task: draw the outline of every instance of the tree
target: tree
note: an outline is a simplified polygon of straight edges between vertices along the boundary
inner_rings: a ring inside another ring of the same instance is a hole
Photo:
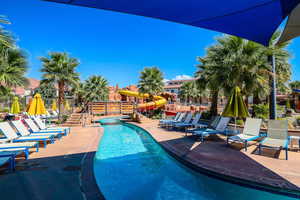
[[[199,57],[198,59],[201,64],[197,66],[199,68],[195,75],[199,78],[197,82],[200,87],[208,87],[211,92],[212,103],[211,108],[212,114],[217,114],[218,93],[222,90],[226,96],[229,94],[231,90],[237,86],[241,88],[242,94],[246,97],[253,95],[256,100],[263,96],[267,96],[269,93],[269,87],[270,65],[268,61],[268,48],[262,46],[256,43],[233,36],[225,36],[217,38],[217,43],[208,48],[204,57]],[[279,78],[277,79],[278,85],[284,86],[290,75],[290,66],[288,63],[289,54],[281,47],[274,52],[279,58],[277,74]],[[273,36],[276,38],[277,35]]]
[[[196,100],[200,95],[201,94],[199,89],[195,81],[190,81],[188,82],[184,82],[182,86],[180,88],[179,93],[179,97],[185,101],[187,103],[191,103],[191,102]]]
[[[42,83],[44,84],[40,84],[40,85],[35,91],[36,93],[40,93],[41,94],[43,98],[50,99],[56,98],[56,89],[54,83],[50,83],[48,84]]]
[[[163,80],[163,75],[161,71],[156,67],[145,67],[143,71],[141,72],[140,79],[138,84],[139,92],[143,93],[147,93],[151,96],[156,95],[162,92],[163,92],[164,83]]]
[[[63,52],[50,52],[48,57],[41,57],[40,60],[42,61],[43,65],[41,72],[43,73],[42,78],[44,79],[40,82],[43,84],[47,84],[51,83],[59,85],[58,86],[58,94],[59,114],[59,118],[62,110],[62,106],[64,102],[64,95],[67,87],[70,86],[74,86],[78,85],[79,79],[79,75],[76,71],[76,67],[79,65],[79,61],[75,58],[71,58],[67,53]]]
[[[293,81],[289,83],[290,90],[291,89],[300,89],[300,81],[296,80],[297,81]]]
[[[2,27],[0,25],[0,95],[6,95],[10,94],[12,88],[19,86],[25,86],[28,82],[25,76],[28,68],[27,63],[27,59],[25,54],[20,48],[16,47],[15,42],[10,33]],[[9,24],[9,22],[2,16],[0,16],[0,23]]]
[[[1,44],[7,47],[12,47],[14,46],[14,42],[13,38],[12,38],[10,33],[2,27],[0,25],[0,44]],[[10,23],[6,18],[5,16],[0,15],[0,24],[10,24]]]
[[[28,68],[27,64],[27,60],[25,54],[19,49],[15,47],[16,48],[9,48],[1,46],[6,50],[1,51],[0,54],[0,94],[2,95],[6,95],[10,93],[12,88],[19,86],[25,86],[28,84],[28,80],[25,76],[26,73]]]
[[[107,80],[103,77],[94,75],[94,76],[89,77],[89,79],[85,81],[84,86],[83,84],[84,92],[84,97],[83,97],[86,103],[91,102],[100,101],[104,101],[108,99],[109,90],[108,89],[108,84]]]

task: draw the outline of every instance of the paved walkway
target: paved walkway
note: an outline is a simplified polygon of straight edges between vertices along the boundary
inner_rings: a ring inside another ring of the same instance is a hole
[[[98,143],[102,135],[102,129],[98,127],[79,128],[75,127],[71,129],[71,134],[64,136],[61,140],[47,146],[47,148],[40,148],[39,152],[30,153],[30,159],[26,161],[22,159],[18,160],[16,170],[14,173],[9,173],[3,169],[0,170],[0,189],[1,199],[20,200],[58,200],[69,199],[73,200],[94,199],[103,199],[99,191],[93,176],[93,156],[98,147]]]
[[[268,186],[297,191],[300,192],[300,152],[289,152],[289,160],[285,161],[284,150],[280,153],[271,151],[263,151],[265,155],[257,155],[257,146],[253,145],[249,147],[247,153],[239,149],[242,147],[231,147],[226,146],[224,139],[219,137],[208,140],[202,143],[196,140],[191,136],[185,137],[185,134],[181,132],[169,131],[158,127],[158,121],[152,121],[154,122],[139,124],[135,124],[145,129],[165,148],[170,152],[177,156],[184,161],[191,164],[198,169],[204,169],[240,179],[246,180],[250,183],[251,182],[263,184]]]

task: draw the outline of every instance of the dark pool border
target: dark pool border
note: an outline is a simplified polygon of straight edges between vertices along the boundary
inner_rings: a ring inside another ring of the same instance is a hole
[[[84,157],[81,164],[81,173],[79,179],[80,177],[81,185],[81,190],[86,200],[105,200],[105,198],[98,185],[97,184],[95,177],[94,170],[94,158],[97,152],[93,151],[91,152],[87,152]],[[98,146],[102,138],[101,136],[98,141]]]
[[[143,130],[148,133],[151,138],[158,144],[172,157],[187,167],[196,171],[199,173],[212,177],[216,178],[220,180],[232,183],[238,185],[250,188],[259,190],[287,196],[300,199],[300,192],[295,190],[291,190],[285,189],[282,188],[256,182],[232,176],[226,175],[204,168],[197,166],[189,161],[185,159],[173,152],[163,145],[158,142],[152,135],[149,131],[140,126],[137,125],[130,122],[121,122],[123,123],[138,127],[139,128]]]

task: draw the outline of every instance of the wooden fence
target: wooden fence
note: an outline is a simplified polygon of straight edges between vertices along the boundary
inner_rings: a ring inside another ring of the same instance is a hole
[[[129,114],[133,113],[134,109],[134,104],[131,102],[114,102],[106,101],[104,102],[92,102],[88,104],[89,113],[92,114],[110,115],[111,114]]]

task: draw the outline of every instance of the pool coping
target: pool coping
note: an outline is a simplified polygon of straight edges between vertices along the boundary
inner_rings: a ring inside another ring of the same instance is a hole
[[[105,198],[102,192],[96,181],[94,170],[94,160],[96,153],[95,151],[89,151],[85,153],[84,157],[81,162],[81,172],[79,176],[80,185],[82,193],[84,197],[84,199],[89,200],[105,200]],[[101,136],[100,136],[98,140],[95,140],[93,146],[95,145],[99,146],[103,135]],[[101,130],[103,133],[103,128],[100,125],[99,127]]]
[[[295,198],[299,198],[300,200],[300,191],[294,190],[290,190],[279,187],[278,187],[271,185],[240,178],[238,177],[232,176],[218,172],[215,171],[207,168],[201,167],[195,164],[176,153],[175,151],[170,148],[169,147],[168,149],[166,145],[163,145],[154,138],[149,130],[147,130],[138,124],[134,122],[127,122],[123,121],[123,123],[131,124],[132,125],[140,128],[149,134],[155,142],[161,146],[169,155],[187,167],[196,171],[199,173],[219,179],[225,181],[250,188],[257,189],[263,191],[279,194],[292,197]]]

